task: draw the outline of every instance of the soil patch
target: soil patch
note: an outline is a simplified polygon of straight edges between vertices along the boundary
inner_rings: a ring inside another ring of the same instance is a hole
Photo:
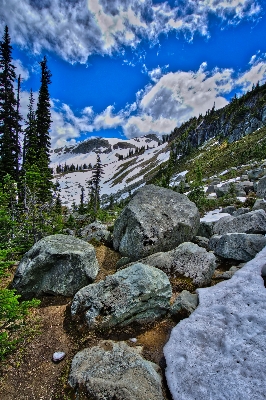
[[[67,384],[68,375],[72,358],[79,350],[97,345],[101,339],[108,339],[120,341],[124,340],[131,346],[143,346],[142,356],[158,364],[164,372],[165,364],[163,353],[163,348],[169,337],[172,328],[177,323],[168,318],[143,326],[134,324],[133,326],[106,332],[78,332],[70,317],[70,310],[71,298],[44,296],[41,300],[41,305],[32,311],[30,323],[33,333],[30,340],[24,341],[16,351],[9,356],[1,366],[0,373],[0,400],[69,400],[74,398],[73,394]],[[116,272],[116,264],[120,257],[118,253],[103,245],[95,247],[100,269],[96,282]],[[57,351],[62,351],[66,353],[65,359],[56,365],[52,360],[52,354]],[[172,400],[164,379],[164,391],[165,399]]]

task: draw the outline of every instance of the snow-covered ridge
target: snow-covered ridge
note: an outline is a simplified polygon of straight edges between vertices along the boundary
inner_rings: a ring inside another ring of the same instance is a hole
[[[101,195],[115,193],[120,190],[123,190],[134,185],[137,187],[139,181],[139,186],[143,184],[143,179],[148,170],[150,171],[162,163],[168,160],[169,156],[169,149],[167,148],[167,143],[161,144],[160,139],[153,135],[146,135],[146,136],[125,140],[113,138],[104,139],[102,138],[94,138],[86,140],[75,145],[52,150],[51,153],[51,162],[50,166],[55,170],[58,165],[64,166],[66,164],[70,166],[71,164],[78,165],[88,164],[95,165],[97,154],[99,154],[103,165],[104,174],[101,184]],[[65,174],[55,174],[54,180],[59,182],[61,191],[61,196],[63,204],[69,206],[75,201],[77,205],[80,201],[81,187],[87,187],[87,181],[91,180],[92,171],[87,169],[79,171],[69,172]],[[134,156],[128,157],[129,151],[133,152]],[[142,149],[140,154],[134,152],[138,149]]]

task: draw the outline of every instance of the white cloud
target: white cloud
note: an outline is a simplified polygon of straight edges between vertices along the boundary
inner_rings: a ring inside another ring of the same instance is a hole
[[[63,112],[58,112],[53,109],[51,111],[51,116],[53,121],[51,126],[51,130],[50,134],[51,138],[51,144],[52,148],[61,147],[67,144],[75,143],[77,138],[79,138],[81,132],[78,126],[66,120]]]
[[[167,118],[174,118],[178,124],[183,122],[193,116],[205,112],[209,107],[211,109],[215,100],[217,108],[223,107],[227,102],[222,95],[231,91],[233,86],[233,81],[231,76],[233,71],[229,69],[221,70],[216,69],[211,73],[205,72],[206,63],[203,63],[195,74],[193,71],[186,72],[180,71],[173,73],[171,72],[162,76],[159,80],[151,89],[147,90],[140,103],[140,108],[146,113],[156,119],[160,117]]]
[[[216,68],[212,71],[207,71],[207,62],[201,64],[197,72],[190,71],[188,72],[180,71],[167,73],[161,76],[158,80],[154,79],[156,84],[147,86],[144,90],[137,92],[138,115],[129,117],[123,127],[125,135],[128,137],[140,136],[149,133],[155,133],[159,135],[166,133],[170,133],[174,128],[194,116],[198,116],[200,113],[205,114],[207,110],[212,108],[215,102],[216,109],[224,107],[228,102],[225,95],[237,88],[241,93],[251,89],[252,85],[258,82],[263,83],[266,81],[266,61],[259,60],[246,71],[236,76],[234,69],[220,69]],[[154,75],[160,76],[160,68],[154,70]],[[153,78],[152,72],[150,77]]]
[[[257,53],[261,56],[252,57],[249,69],[241,73],[237,73],[232,69],[222,69],[216,68],[211,71],[208,71],[206,62],[202,63],[196,72],[191,71],[164,72],[167,66],[157,68],[148,72],[153,82],[136,93],[136,101],[126,106],[115,114],[114,106],[110,105],[99,114],[95,114],[91,106],[85,107],[77,117],[69,105],[60,103],[56,98],[51,101],[52,124],[51,129],[52,146],[57,147],[73,142],[80,137],[81,133],[96,133],[104,129],[121,127],[128,138],[154,133],[159,135],[168,134],[177,126],[191,117],[203,114],[215,104],[217,109],[225,106],[228,102],[224,96],[236,88],[240,93],[251,89],[252,85],[258,82],[262,83],[266,82],[266,55]],[[29,92],[21,92],[21,108],[22,114],[26,119]],[[36,100],[39,93],[34,93]]]
[[[155,120],[152,116],[145,114],[140,115],[142,116],[131,116],[123,127],[124,133],[127,138],[131,138],[153,133],[160,135],[164,134],[168,134],[178,125],[175,119],[169,119],[161,117]]]
[[[12,61],[12,62],[16,69],[15,71],[18,78],[19,74],[20,75],[22,80],[26,81],[27,80],[29,79],[29,72],[22,64],[21,60],[17,59],[15,60]]]
[[[158,66],[158,67],[150,71],[148,71],[148,74],[150,78],[153,82],[157,82],[159,80],[163,73],[161,67]]]
[[[262,84],[266,82],[266,61],[259,61],[253,65],[252,66],[249,70],[244,73],[237,79],[236,84],[241,86],[242,90],[242,92],[246,92],[246,91],[251,89],[254,83],[256,85],[258,81]]]
[[[135,47],[144,37],[156,43],[160,34],[174,30],[183,31],[190,40],[196,31],[208,36],[209,12],[214,13],[228,23],[236,23],[243,18],[257,15],[261,10],[257,1],[252,0],[188,0],[183,2],[178,6],[170,7],[167,1],[155,4],[150,0],[74,0],[48,0],[43,2],[36,0],[3,0],[0,9],[0,27],[3,31],[4,24],[8,24],[13,43],[14,42],[23,47],[30,47],[34,53],[40,53],[42,49],[55,52],[66,61],[86,63],[88,56],[94,53],[109,54],[119,49],[123,45],[129,45]]]
[[[102,113],[96,116],[93,123],[94,129],[99,130],[101,129],[114,128],[123,124],[123,119],[120,115],[114,116],[112,112],[113,112],[113,106],[108,106]]]
[[[251,65],[253,65],[256,59],[257,55],[253,55],[250,60],[249,63]]]

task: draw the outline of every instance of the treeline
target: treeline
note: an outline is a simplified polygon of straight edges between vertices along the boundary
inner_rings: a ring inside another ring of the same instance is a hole
[[[27,118],[24,122],[20,112],[21,77],[16,75],[16,70],[12,62],[12,47],[7,25],[0,45],[0,279],[7,274],[8,268],[14,264],[11,260],[16,260],[38,240],[45,235],[61,232],[62,226],[62,210],[60,196],[55,194],[55,188],[52,182],[52,171],[49,166],[50,139],[49,132],[51,124],[50,99],[48,87],[51,82],[51,73],[48,68],[46,56],[40,61],[41,83],[38,95],[37,105],[35,110],[32,89],[30,92]],[[14,349],[19,341],[25,336],[26,317],[30,308],[39,305],[39,300],[21,301],[20,296],[13,290],[1,286],[0,291],[0,360],[4,359],[8,353]]]
[[[36,108],[34,106],[34,99],[32,90],[30,91],[27,117],[24,122],[20,112],[21,77],[16,75],[16,69],[12,62],[12,45],[7,25],[0,45],[0,249],[13,246],[19,247],[21,251],[26,250],[43,235],[54,232],[60,224],[61,208],[60,196],[52,182],[52,170],[49,166],[50,162],[50,149],[51,145],[49,132],[51,125],[51,121],[49,86],[51,82],[51,73],[47,65],[47,60],[45,56],[39,64],[41,73],[40,86]]]
[[[124,158],[129,158],[135,156],[143,154],[145,151],[150,149],[150,148],[147,144],[146,148],[143,144],[143,146],[130,149],[129,150],[129,151],[126,157]],[[123,155],[121,155],[117,158],[120,160],[122,159],[123,161]],[[159,143],[158,145],[160,145]]]
[[[85,163],[81,165],[78,165],[77,163],[76,167],[73,163],[70,165],[66,164],[62,165],[60,164],[56,166],[55,171],[58,174],[62,173],[79,171],[86,170],[90,170],[93,168],[91,163],[87,164]]]
[[[96,220],[98,212],[100,208],[100,185],[101,179],[104,175],[103,166],[99,155],[97,155],[96,164],[92,168],[92,177],[87,183],[88,195],[88,199],[86,202],[85,195],[85,189],[83,186],[81,187],[80,204],[76,206],[75,201],[72,205],[72,211],[77,211],[81,214],[85,214],[87,213],[91,215],[92,220]]]
[[[248,122],[255,119],[262,122],[262,115],[263,111],[266,106],[266,84],[260,85],[259,82],[251,87],[252,89],[240,97],[235,94],[232,98],[229,104],[224,107],[217,110],[215,105],[206,111],[205,116],[201,114],[197,117],[193,117],[174,129],[169,136],[169,142],[171,142],[171,147],[178,156],[186,156],[210,139],[216,137],[219,142],[228,140],[231,135],[230,141],[238,140],[246,134],[245,130],[248,126],[244,126],[243,122]],[[249,133],[252,133],[251,127]],[[233,132],[238,131],[238,133]]]

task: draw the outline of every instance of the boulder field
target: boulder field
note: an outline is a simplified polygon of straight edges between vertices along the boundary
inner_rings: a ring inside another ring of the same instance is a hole
[[[229,214],[216,221],[200,223],[199,213],[196,206],[183,195],[151,185],[139,189],[115,223],[113,234],[113,245],[123,256],[117,265],[117,272],[93,284],[99,269],[94,248],[84,240],[65,235],[48,236],[36,243],[22,259],[15,274],[13,286],[25,298],[47,294],[74,296],[71,305],[71,315],[73,326],[86,332],[109,332],[152,322],[161,318],[172,318],[172,322],[188,316],[177,324],[164,348],[166,363],[166,378],[173,400],[239,399],[245,400],[265,398],[266,386],[263,372],[265,361],[266,290],[264,284],[266,273],[266,212],[258,207],[266,203],[261,200],[253,211],[229,208],[225,211]],[[144,359],[138,346],[107,340],[77,353],[72,362],[68,383],[80,398],[131,400],[164,400],[165,395],[162,389],[160,370],[158,366]],[[97,223],[80,232],[85,239],[107,240],[105,236],[109,232]],[[172,279],[182,279],[193,283],[193,288],[201,288],[193,292],[171,289]],[[228,261],[234,263],[228,271],[218,269]],[[205,287],[214,283],[214,279],[227,279],[211,287]],[[239,265],[242,260],[248,264]]]

